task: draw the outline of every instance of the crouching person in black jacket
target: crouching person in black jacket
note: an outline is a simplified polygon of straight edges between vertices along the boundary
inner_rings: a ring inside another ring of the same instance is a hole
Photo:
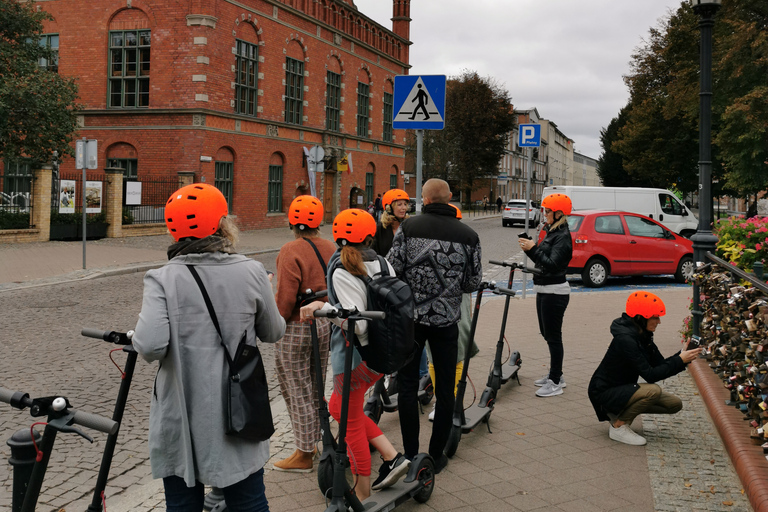
[[[683,408],[681,398],[664,391],[655,383],[684,371],[686,366],[698,356],[702,349],[683,350],[665,359],[653,341],[653,335],[660,322],[660,317],[665,315],[665,306],[660,298],[649,292],[635,292],[628,297],[625,313],[613,322],[610,329],[613,339],[602,361],[593,375],[588,388],[589,397],[600,421],[610,421],[609,438],[630,445],[645,445],[647,440],[629,428],[633,420],[642,413],[659,414],[675,414]],[[647,383],[637,384],[638,377],[642,377]]]

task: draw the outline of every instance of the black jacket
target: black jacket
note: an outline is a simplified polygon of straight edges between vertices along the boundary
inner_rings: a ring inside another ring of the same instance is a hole
[[[381,222],[379,222],[375,233],[371,247],[378,255],[386,256],[392,245],[394,237],[394,232],[391,226],[384,227]]]
[[[599,420],[604,422],[609,419],[606,413],[619,414],[639,387],[637,383],[638,377],[642,377],[647,383],[654,383],[682,372],[686,367],[678,353],[668,358],[664,358],[653,341],[653,335],[649,332],[641,333],[638,327],[627,314],[623,313],[621,317],[613,321],[610,329],[613,339],[602,361],[592,376],[588,389],[588,394]]]
[[[423,214],[404,220],[395,234],[392,246],[387,257],[399,277],[410,285],[416,305],[416,323],[436,327],[446,327],[457,323],[460,319],[462,294],[476,291],[482,279],[481,251],[479,238],[476,232],[456,218],[456,210],[448,204],[434,203],[423,206]]]
[[[525,254],[535,263],[535,267],[544,271],[542,275],[534,274],[533,281],[536,285],[558,284],[566,282],[566,272],[572,256],[572,241],[567,222],[551,232],[547,226],[545,238]]]

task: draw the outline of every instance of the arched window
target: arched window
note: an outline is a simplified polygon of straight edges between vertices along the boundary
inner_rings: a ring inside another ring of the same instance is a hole
[[[358,83],[357,93],[357,135],[361,137],[369,137],[368,133],[370,116],[370,93],[369,78],[366,71],[362,70],[360,80]]]
[[[151,33],[149,21],[145,13],[138,9],[123,9],[110,20],[109,37],[108,107],[126,108],[149,107],[149,100]]]
[[[331,57],[326,66],[327,70],[326,85],[326,129],[332,131],[339,132],[341,129],[340,116],[341,108],[341,68],[339,60],[335,57]]]
[[[285,97],[285,122],[293,124],[301,125],[303,121],[303,98],[304,76],[304,58],[303,51],[297,42],[292,42],[288,49],[288,54],[286,58]]]
[[[382,140],[385,142],[393,142],[393,84],[391,80],[387,80],[385,83],[385,88],[383,94],[383,125]]]
[[[247,23],[242,23],[235,41],[235,90],[234,109],[235,113],[256,117],[258,110],[258,74],[259,52],[258,37],[253,26]]]
[[[138,174],[137,170],[138,166],[138,156],[135,147],[128,143],[120,142],[112,145],[107,148],[106,155],[108,167],[124,169],[124,180],[136,181]]]
[[[282,212],[283,172],[283,165],[284,161],[283,156],[279,153],[273,153],[270,159],[268,179],[268,212],[273,213]]]

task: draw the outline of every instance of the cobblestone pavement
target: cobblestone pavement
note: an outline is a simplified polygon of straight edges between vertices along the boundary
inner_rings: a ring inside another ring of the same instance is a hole
[[[625,298],[623,291],[574,295],[566,317],[566,372],[569,385],[562,397],[535,399],[531,381],[544,372],[548,359],[546,348],[536,330],[534,300],[514,301],[506,335],[523,356],[522,387],[510,383],[503,389],[491,422],[493,435],[482,429],[463,437],[456,457],[436,482],[435,494],[426,505],[406,504],[401,510],[511,510],[577,511],[582,510],[682,510],[751,510],[721,443],[687,372],[662,384],[667,389],[684,397],[685,409],[673,417],[646,417],[643,421],[649,441],[648,447],[628,447],[608,440],[606,424],[598,424],[586,398],[586,386],[608,343],[604,332]],[[141,275],[135,274],[0,293],[0,351],[0,385],[29,392],[33,395],[62,394],[69,397],[75,407],[110,416],[120,377],[108,357],[110,346],[79,335],[80,327],[126,330],[134,326],[141,298]],[[139,361],[107,490],[109,512],[163,510],[161,482],[151,480],[146,443],[150,395],[156,367]],[[96,433],[93,446],[76,436],[59,435],[38,511],[85,511],[106,437]],[[271,463],[293,452],[289,420],[277,392],[272,346],[263,345],[277,429],[271,444],[272,459],[266,469],[267,494],[273,511],[318,510],[325,504],[316,487],[316,472],[300,475],[272,471]],[[492,297],[484,303],[478,337],[482,352],[473,360],[470,374],[480,388],[492,356],[504,301]],[[669,311],[659,341],[663,354],[673,353],[677,329],[688,302],[686,289],[662,290]],[[1,404],[0,437],[6,439],[13,433],[32,424],[27,413],[11,411]],[[397,447],[401,444],[396,413],[382,417],[382,427]],[[1,464],[0,486],[9,491],[11,482],[10,465]],[[10,491],[0,492],[0,510],[10,507]],[[424,415],[421,439],[425,446],[431,428]],[[8,458],[8,447],[2,442],[0,456]]]
[[[680,396],[686,405],[681,412],[675,415],[646,415],[643,419],[644,434],[648,441],[647,450],[648,464],[656,511],[713,511],[746,512],[752,510],[719,436],[712,423],[705,405],[699,397],[698,390],[690,374],[686,372],[663,381],[664,390]]]

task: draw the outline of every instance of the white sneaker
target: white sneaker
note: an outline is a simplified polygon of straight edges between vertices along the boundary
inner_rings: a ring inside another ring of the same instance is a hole
[[[541,378],[534,381],[534,385],[538,387],[541,387],[545,385],[549,379],[549,374],[545,374],[545,375],[541,377]],[[564,376],[561,375],[560,381],[560,385],[563,389],[567,386],[566,382],[564,380]]]
[[[536,396],[541,397],[547,397],[559,395],[563,394],[563,390],[561,384],[555,384],[552,380],[548,379],[546,383],[535,392]]]
[[[434,420],[436,407],[436,403],[435,403],[432,410],[429,414],[428,417],[428,421],[433,422]]]
[[[628,424],[624,424],[618,427],[609,426],[609,436],[612,440],[630,445],[639,446],[646,445],[647,442],[645,438],[636,433],[630,428]]]

